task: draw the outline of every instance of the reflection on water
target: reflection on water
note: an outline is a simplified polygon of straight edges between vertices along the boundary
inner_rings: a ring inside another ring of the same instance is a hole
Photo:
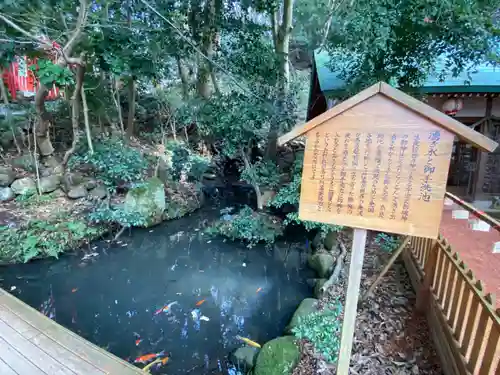
[[[14,286],[13,294],[94,343],[131,362],[144,355],[165,352],[169,358],[168,363],[157,368],[152,372],[174,374],[228,374],[226,357],[231,350],[243,344],[236,336],[247,337],[261,343],[280,335],[294,310],[303,298],[309,296],[311,292],[305,281],[306,277],[304,245],[282,244],[283,252],[270,250],[261,245],[251,249],[219,239],[206,239],[198,225],[204,219],[218,212],[204,210],[184,219],[163,224],[150,230],[134,230],[130,238],[125,233],[118,243],[102,242],[93,244],[87,251],[88,255],[68,256],[58,260],[47,260],[2,269],[2,286],[7,290]]]

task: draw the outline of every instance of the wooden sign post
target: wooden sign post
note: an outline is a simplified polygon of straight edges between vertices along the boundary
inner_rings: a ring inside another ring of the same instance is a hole
[[[485,151],[491,152],[497,147],[497,143],[452,118],[384,83],[378,83],[286,134],[277,141],[281,145],[303,134],[307,137],[304,158],[299,209],[299,219],[355,227],[337,374],[348,375],[367,232],[372,230],[437,239],[441,219],[443,203],[454,138],[457,136]]]

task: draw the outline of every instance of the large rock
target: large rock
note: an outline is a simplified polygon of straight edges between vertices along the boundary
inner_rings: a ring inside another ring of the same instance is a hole
[[[292,374],[294,368],[297,364],[300,358],[300,352],[296,343],[296,339],[292,336],[286,336],[282,337],[279,337],[268,342],[264,345],[258,354],[253,372],[254,375],[288,375]]]
[[[62,178],[61,187],[63,191],[68,192],[74,187],[81,185],[85,180],[85,178],[81,173],[77,172],[70,172],[65,174]]]
[[[34,180],[32,178],[28,177],[23,177],[25,178],[18,179],[13,182],[11,186],[11,188],[16,195],[32,195],[36,193],[36,184]]]
[[[259,352],[258,348],[248,346],[244,346],[237,349],[230,354],[229,359],[237,369],[245,373],[249,371],[254,367],[256,358]]]
[[[334,231],[330,231],[326,236],[323,242],[324,243],[324,247],[328,250],[336,249],[338,245],[338,237],[339,233]]]
[[[67,192],[67,196],[72,199],[77,199],[81,198],[86,197],[88,193],[87,190],[83,184],[79,184],[81,185],[74,186],[70,188]]]
[[[308,261],[309,266],[314,270],[315,270],[320,278],[328,278],[333,269],[334,265],[334,259],[332,255],[324,253],[317,253],[309,256]]]
[[[96,199],[105,199],[108,194],[108,192],[105,186],[101,185],[99,185],[90,191],[89,194],[90,197]]]
[[[152,177],[140,185],[129,190],[126,195],[124,205],[124,210],[129,213],[134,213],[139,215],[143,219],[145,227],[149,227],[160,223],[163,218],[163,213],[166,207],[164,186],[160,179],[156,177]]]
[[[11,188],[7,187],[0,187],[0,202],[5,202],[14,199],[15,195]]]
[[[322,248],[323,246],[323,240],[322,233],[319,231],[315,236],[311,242],[311,249],[314,251],[316,251]]]
[[[289,323],[285,329],[285,334],[293,334],[292,329],[299,325],[299,319],[302,317],[310,314],[317,311],[317,304],[318,300],[314,298],[306,298],[301,302],[296,310],[293,315]]]
[[[35,172],[36,170],[36,163],[35,159],[32,155],[26,154],[28,155],[24,155],[14,158],[11,162],[14,167],[17,168],[23,169],[29,172]]]
[[[9,186],[14,180],[15,178],[15,174],[13,170],[11,168],[7,167],[0,167],[0,186],[3,187]]]
[[[44,177],[40,178],[40,187],[41,193],[49,193],[55,191],[59,186],[61,180],[59,176],[55,175],[51,175]]]

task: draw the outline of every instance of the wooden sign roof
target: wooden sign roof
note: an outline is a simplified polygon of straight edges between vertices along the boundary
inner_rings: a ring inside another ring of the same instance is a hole
[[[486,151],[492,151],[497,147],[497,143],[448,116],[384,83],[378,83],[283,136],[279,140],[280,145],[303,134],[307,137],[302,176],[299,215],[300,219],[339,225],[432,238],[437,238],[440,223],[451,154],[455,135]]]
[[[402,105],[414,111],[445,129],[453,133],[461,139],[471,144],[484,151],[493,152],[498,145],[496,142],[447,115],[391,86],[383,82],[380,82],[364,90],[311,120],[303,125],[296,127],[278,139],[278,145],[282,145],[308,132],[331,118],[336,116],[377,94],[381,94]]]

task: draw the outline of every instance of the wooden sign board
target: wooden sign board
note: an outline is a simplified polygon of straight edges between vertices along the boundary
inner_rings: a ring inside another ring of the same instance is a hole
[[[455,134],[418,113],[382,94],[378,93],[326,121],[308,132],[304,157],[299,212],[299,219],[421,237],[437,238],[440,224],[450,160]]]

